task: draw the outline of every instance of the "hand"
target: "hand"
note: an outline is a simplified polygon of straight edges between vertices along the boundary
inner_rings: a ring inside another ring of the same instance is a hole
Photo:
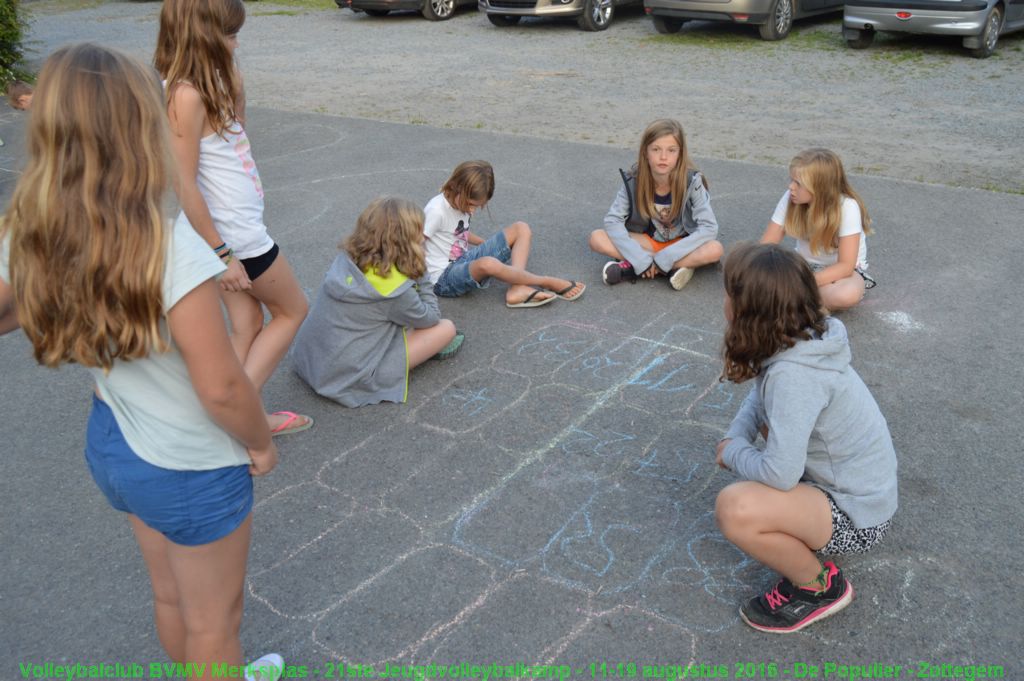
[[[248,448],[248,452],[252,462],[249,468],[250,474],[254,477],[258,477],[266,475],[276,466],[278,459],[278,453],[276,445],[271,439],[269,446],[263,449]]]
[[[732,470],[724,463],[723,456],[724,449],[731,443],[731,438],[724,439],[719,442],[716,447],[716,464],[721,468],[725,470]]]
[[[252,288],[252,283],[243,266],[237,257],[233,257],[227,266],[227,270],[220,279],[220,284],[223,289],[230,292],[239,292]]]

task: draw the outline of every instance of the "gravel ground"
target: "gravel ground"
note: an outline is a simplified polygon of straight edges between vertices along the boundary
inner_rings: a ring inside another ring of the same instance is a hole
[[[696,21],[676,36],[659,36],[638,8],[625,13],[604,33],[584,33],[571,21],[529,20],[514,28],[495,28],[478,12],[465,9],[449,22],[431,23],[412,13],[378,19],[346,10],[311,10],[251,2],[239,52],[252,105],[440,127],[473,128],[632,149],[647,121],[666,115],[683,121],[694,156],[784,165],[799,149],[817,144],[838,150],[851,172],[1017,193],[1024,192],[1022,137],[1024,130],[1024,33],[1002,38],[998,54],[987,60],[974,60],[952,39],[884,36],[868,51],[846,49],[837,17],[802,22],[785,42],[762,43],[752,28]],[[115,45],[149,60],[156,37],[158,2],[106,2],[85,6],[50,0],[32,1],[31,47],[39,57],[66,41],[93,40]]]

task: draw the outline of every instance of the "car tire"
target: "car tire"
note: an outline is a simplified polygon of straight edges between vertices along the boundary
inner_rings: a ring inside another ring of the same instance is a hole
[[[684,19],[670,17],[656,16],[652,16],[652,20],[656,31],[660,34],[672,34],[677,33],[685,22]]]
[[[424,5],[422,11],[422,15],[427,19],[433,21],[440,21],[449,19],[453,16],[455,7],[456,0],[424,0]]]
[[[365,9],[364,12],[368,15],[374,17],[382,17],[387,16],[391,11],[387,9]]]
[[[792,27],[793,19],[793,0],[774,0],[771,6],[768,19],[765,23],[759,26],[759,32],[762,39],[766,41],[775,41],[783,39],[788,35]]]
[[[614,0],[584,0],[583,14],[578,18],[578,24],[581,29],[588,31],[602,31],[608,28],[614,16]]]
[[[1002,27],[1002,11],[1000,7],[996,6],[991,11],[986,19],[983,29],[979,37],[980,43],[978,47],[970,49],[970,56],[981,59],[986,58],[992,55],[995,51],[1000,31]]]
[[[513,26],[519,23],[521,17],[516,15],[487,14],[488,19],[492,25],[499,27],[506,27]]]
[[[856,32],[856,37],[852,38],[846,38],[847,46],[853,49],[867,49],[872,43],[875,36],[875,31],[864,29],[854,31]]]

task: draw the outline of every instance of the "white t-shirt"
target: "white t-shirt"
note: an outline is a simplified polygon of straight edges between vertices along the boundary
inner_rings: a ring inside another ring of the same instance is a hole
[[[848,196],[843,196],[841,211],[841,221],[838,236],[840,238],[856,234],[860,234],[858,257],[856,267],[866,270],[868,266],[866,258],[866,239],[863,232],[861,211],[858,202]],[[812,253],[809,244],[806,240],[797,239],[796,251],[813,267],[821,268],[835,264],[838,260],[838,250],[830,252]],[[784,225],[788,208],[791,203],[788,189],[782,197],[776,207],[771,221],[780,225]]]
[[[173,470],[205,470],[251,463],[246,448],[227,433],[208,416],[193,387],[183,358],[171,339],[169,351],[162,353],[153,352],[145,358],[129,361],[116,360],[109,374],[98,368],[90,369],[102,398],[111,409],[127,443],[140,458],[154,465]],[[226,268],[209,247],[188,224],[175,223],[167,252],[162,288],[165,313],[200,284],[221,274]],[[9,281],[9,244],[6,238],[0,246],[0,280]],[[170,339],[165,318],[161,319],[160,327],[164,337]]]
[[[424,233],[426,238],[425,245],[425,257],[428,279],[435,284],[448,265],[466,253],[470,248],[467,234],[470,228],[471,215],[457,210],[450,205],[442,193],[429,200],[424,209],[425,216]]]
[[[200,140],[197,184],[209,210],[218,234],[240,259],[253,258],[268,252],[274,244],[263,221],[264,205],[264,193],[260,177],[251,153],[250,143],[241,124],[236,122],[221,134],[213,133]],[[189,224],[183,210],[178,217],[178,223]]]

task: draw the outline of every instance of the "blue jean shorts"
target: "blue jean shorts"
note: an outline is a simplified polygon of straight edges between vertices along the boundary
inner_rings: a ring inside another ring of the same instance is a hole
[[[471,249],[462,256],[448,265],[434,286],[434,293],[439,296],[446,297],[458,297],[476,289],[486,288],[489,284],[489,278],[485,278],[480,282],[475,281],[470,274],[469,270],[471,262],[483,257],[493,257],[504,263],[508,263],[511,256],[511,251],[502,230],[481,244]]]
[[[199,471],[184,471],[165,469],[149,463],[137,456],[125,440],[109,406],[94,396],[93,407],[87,427],[85,457],[95,482],[116,510],[132,514],[176,544],[191,546],[207,544],[229,535],[242,524],[251,512],[253,504],[253,484],[246,465]]]

